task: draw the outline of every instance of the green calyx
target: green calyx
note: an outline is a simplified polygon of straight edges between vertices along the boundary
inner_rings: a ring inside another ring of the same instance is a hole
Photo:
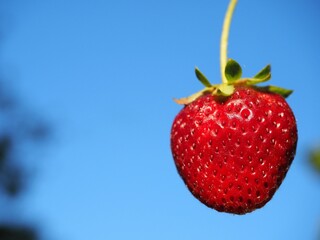
[[[219,84],[211,84],[205,75],[196,67],[195,69],[195,73],[198,79],[205,87],[205,88],[198,92],[192,95],[185,98],[178,99],[174,99],[176,103],[181,104],[187,105],[195,100],[199,97],[207,94],[211,94],[215,96],[222,96],[226,97],[230,96],[234,93],[236,86],[242,86],[253,87],[258,91],[274,93],[278,94],[286,98],[293,92],[290,90],[275,86],[258,86],[256,85],[267,81],[271,79],[271,66],[269,65],[266,66],[253,77],[251,78],[242,78],[242,69],[239,63],[232,59],[229,59],[226,64],[224,71],[224,76],[226,81]]]
[[[182,104],[186,105],[192,102],[199,97],[207,94],[211,94],[215,96],[222,96],[226,97],[231,96],[234,92],[237,86],[243,86],[255,88],[256,90],[264,92],[275,93],[287,98],[293,91],[275,86],[257,86],[257,84],[268,81],[271,77],[271,68],[270,64],[265,67],[252,78],[242,78],[242,68],[236,61],[232,59],[228,59],[227,54],[227,50],[229,31],[232,17],[238,0],[230,0],[230,1],[225,17],[222,32],[220,46],[220,69],[221,73],[222,83],[218,84],[211,84],[209,80],[205,76],[198,68],[195,68],[195,72],[198,79],[205,87],[204,89],[188,97],[179,99],[174,99],[178,104]]]

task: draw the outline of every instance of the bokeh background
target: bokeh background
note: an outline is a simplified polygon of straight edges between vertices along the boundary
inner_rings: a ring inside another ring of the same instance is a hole
[[[125,0],[2,0],[0,4],[0,176],[0,239],[6,240],[15,234],[17,240],[59,239],[63,240],[150,239],[320,239],[320,175],[309,165],[308,152],[319,144],[320,136],[319,120],[320,116],[319,72],[320,56],[320,2],[316,0],[249,1],[239,0],[231,28],[228,55],[241,63],[245,76],[251,76],[271,62],[273,78],[269,83],[296,90],[288,100],[297,118],[299,133],[299,141],[296,158],[283,184],[272,200],[264,208],[243,216],[219,213],[204,206],[191,196],[177,173],[171,156],[169,138],[172,120],[181,108],[172,101],[172,97],[183,97],[203,88],[194,75],[194,67],[198,66],[212,82],[220,82],[219,63],[219,47],[221,28],[228,0],[219,1]]]

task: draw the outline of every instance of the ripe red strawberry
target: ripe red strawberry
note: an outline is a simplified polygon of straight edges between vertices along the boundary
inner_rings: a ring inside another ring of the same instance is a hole
[[[174,121],[171,133],[171,147],[176,166],[180,175],[193,195],[206,205],[219,211],[241,214],[250,212],[265,205],[271,198],[282,182],[294,157],[297,143],[297,130],[295,118],[290,108],[282,96],[274,93],[260,92],[250,87],[236,87],[235,92],[229,97],[225,99],[211,94],[204,95],[186,106],[177,116]]]
[[[176,100],[177,103],[185,105],[173,122],[171,133],[171,150],[178,171],[186,185],[193,195],[207,206],[220,211],[238,214],[245,214],[263,206],[270,200],[283,181],[294,158],[298,139],[296,121],[293,113],[284,98],[290,95],[292,91],[273,86],[260,87],[256,84],[267,81],[271,78],[271,68],[269,64],[252,78],[241,78],[242,70],[239,64],[230,58],[227,62],[226,45],[231,18],[237,0],[231,0],[226,16],[221,41],[221,63],[222,83],[212,85],[204,75],[196,68],[196,76],[204,84],[205,88],[189,97]]]

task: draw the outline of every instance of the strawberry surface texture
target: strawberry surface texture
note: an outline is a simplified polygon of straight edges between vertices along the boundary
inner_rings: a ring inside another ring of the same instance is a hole
[[[207,206],[218,211],[239,214],[249,213],[265,205],[272,197],[283,181],[292,162],[295,154],[297,143],[297,127],[294,115],[288,104],[281,95],[271,92],[258,90],[254,87],[242,86],[236,86],[234,92],[231,96],[217,96],[210,94],[206,94],[185,105],[175,118],[171,130],[171,150],[177,170],[187,187],[195,197]]]

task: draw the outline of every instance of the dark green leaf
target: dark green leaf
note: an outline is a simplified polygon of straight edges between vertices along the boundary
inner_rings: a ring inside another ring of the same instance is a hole
[[[269,80],[270,78],[261,79],[259,78],[247,78],[246,80],[246,84],[251,85],[256,85],[256,84],[264,82]]]
[[[271,77],[271,65],[267,65],[267,66],[263,68],[260,72],[253,77],[255,79],[259,79],[263,81],[261,82],[269,80]]]
[[[195,69],[195,73],[199,81],[206,87],[211,87],[211,83],[209,81],[201,71],[196,67]]]
[[[266,86],[264,87],[255,87],[258,89],[262,91],[270,92],[278,94],[284,97],[285,98],[286,98],[294,91],[292,90],[291,90],[275,86]]]
[[[226,65],[225,70],[225,76],[228,81],[228,83],[232,83],[241,78],[242,74],[242,70],[240,65],[234,60],[233,59],[229,59]]]

